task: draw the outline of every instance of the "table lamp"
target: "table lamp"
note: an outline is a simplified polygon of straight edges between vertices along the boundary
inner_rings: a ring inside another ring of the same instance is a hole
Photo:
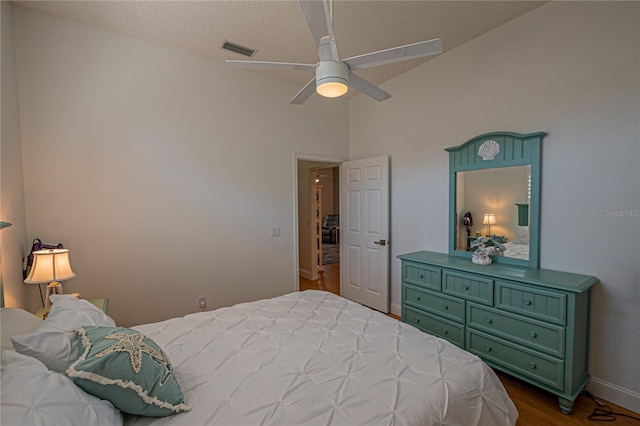
[[[495,214],[490,213],[486,213],[485,215],[484,213],[483,223],[484,225],[488,225],[488,232],[487,236],[491,236],[491,225],[495,225],[496,223],[496,219]]]
[[[23,281],[28,284],[35,284],[48,283],[46,294],[45,311],[45,315],[48,314],[51,305],[50,294],[62,294],[63,290],[60,281],[69,280],[77,275],[72,271],[69,260],[69,250],[65,249],[46,249],[33,252],[34,257],[32,267],[27,278]]]

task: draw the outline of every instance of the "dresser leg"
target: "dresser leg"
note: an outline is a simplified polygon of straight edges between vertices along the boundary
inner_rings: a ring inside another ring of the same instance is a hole
[[[573,406],[574,402],[573,400],[565,399],[567,398],[558,397],[559,405],[561,412],[566,415],[570,414],[571,411]]]

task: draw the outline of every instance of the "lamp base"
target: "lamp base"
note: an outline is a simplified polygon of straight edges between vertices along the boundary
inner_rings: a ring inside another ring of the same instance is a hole
[[[47,285],[46,296],[45,308],[43,316],[43,320],[48,315],[51,305],[50,296],[53,294],[63,294],[63,290],[61,282],[52,282]]]

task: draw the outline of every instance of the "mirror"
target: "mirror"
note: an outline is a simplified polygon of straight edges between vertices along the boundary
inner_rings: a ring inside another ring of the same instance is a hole
[[[502,256],[529,261],[529,209],[530,165],[499,168],[458,172],[456,178],[456,215],[457,219],[456,236],[456,250],[472,251],[471,242],[481,236],[490,236],[495,235],[504,239],[506,249]],[[470,220],[465,221],[465,215]]]
[[[505,252],[498,256],[492,256],[492,262],[520,265],[537,268],[539,264],[539,194],[541,141],[546,134],[542,132],[526,135],[503,132],[480,135],[457,147],[447,149],[450,154],[450,217],[449,254],[470,258],[475,248],[470,244],[480,236],[497,236],[500,241],[504,241]]]

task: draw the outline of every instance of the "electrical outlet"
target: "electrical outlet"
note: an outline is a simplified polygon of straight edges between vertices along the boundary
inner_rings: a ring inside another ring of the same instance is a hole
[[[201,296],[196,300],[198,300],[199,308],[202,309],[206,308],[207,304],[206,303],[206,296]]]
[[[281,228],[279,227],[273,226],[271,229],[271,236],[274,237],[280,237],[281,233]]]

